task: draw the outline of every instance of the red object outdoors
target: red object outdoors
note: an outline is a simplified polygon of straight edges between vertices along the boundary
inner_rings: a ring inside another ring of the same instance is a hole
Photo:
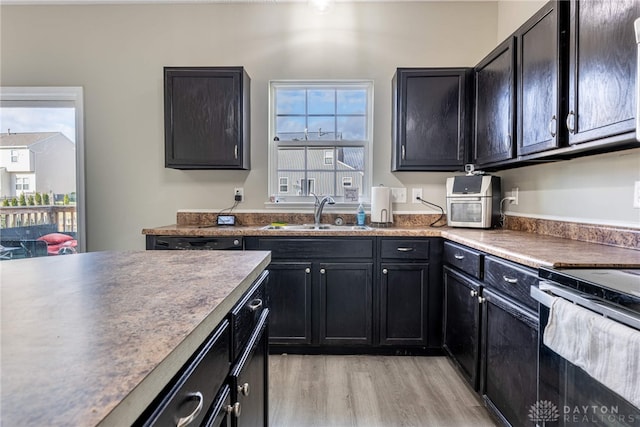
[[[61,233],[50,233],[39,238],[36,240],[45,241],[47,244],[47,249],[48,255],[56,255],[76,253],[77,242],[78,241],[71,236]]]

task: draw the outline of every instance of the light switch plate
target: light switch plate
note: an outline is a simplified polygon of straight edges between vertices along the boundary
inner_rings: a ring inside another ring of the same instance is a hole
[[[392,198],[392,202],[395,203],[406,203],[407,195],[407,189],[405,188],[393,188],[392,186],[391,190]]]
[[[635,208],[640,208],[640,181],[635,181],[634,187],[633,206]]]

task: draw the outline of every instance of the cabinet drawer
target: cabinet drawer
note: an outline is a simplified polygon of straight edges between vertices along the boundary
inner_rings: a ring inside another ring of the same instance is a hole
[[[228,321],[224,320],[209,340],[197,354],[185,367],[175,383],[164,397],[160,398],[158,405],[147,420],[142,422],[144,426],[160,426],[175,425],[178,419],[192,417],[191,425],[201,425],[219,390],[227,378],[230,366],[229,358],[230,332],[230,326]]]
[[[425,260],[429,258],[429,241],[421,239],[383,239],[381,242],[381,258],[394,259],[415,260],[416,259]]]
[[[266,304],[265,293],[265,288],[268,277],[268,272],[264,271],[245,295],[231,311],[231,319],[233,335],[233,341],[231,359],[234,362],[246,344],[254,328],[258,322]]]
[[[537,273],[531,269],[489,256],[485,257],[485,285],[498,290],[515,301],[525,305],[531,309],[537,312],[537,301],[530,296],[530,286],[537,285],[538,279]]]
[[[484,254],[466,247],[448,242],[444,242],[444,262],[461,270],[467,274],[478,279],[482,279],[483,265]]]
[[[256,250],[268,250],[272,252],[272,259],[293,259],[297,260],[319,258],[373,258],[374,254],[374,250],[373,239],[369,238],[365,239],[359,239],[355,238],[347,239],[338,238],[334,239],[322,238],[301,238],[297,239],[289,238],[258,238],[257,242],[252,239],[247,239],[247,249]]]

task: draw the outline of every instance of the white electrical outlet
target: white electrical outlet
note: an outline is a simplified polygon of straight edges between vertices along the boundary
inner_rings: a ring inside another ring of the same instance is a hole
[[[244,200],[244,189],[241,187],[236,187],[234,190],[234,200],[238,202],[243,202]],[[236,199],[238,196],[240,200],[236,200]]]
[[[406,203],[407,193],[407,189],[405,188],[393,188],[392,186],[391,190],[392,198],[392,202],[395,203]]]
[[[412,203],[414,203],[418,204],[422,203],[418,198],[422,199],[422,188],[412,188]]]
[[[633,207],[636,208],[640,208],[640,181],[636,181],[634,185],[633,202]]]
[[[510,200],[510,204],[518,205],[518,201],[519,201],[518,197],[519,193],[519,189],[518,187],[514,187],[511,192],[511,196],[514,199]]]

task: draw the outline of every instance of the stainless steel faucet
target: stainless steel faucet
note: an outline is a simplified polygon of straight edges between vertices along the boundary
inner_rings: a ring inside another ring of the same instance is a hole
[[[319,226],[320,224],[322,212],[325,204],[327,203],[331,205],[335,204],[335,200],[330,196],[325,196],[320,200],[316,194],[310,193],[315,197],[314,212],[314,226]]]

